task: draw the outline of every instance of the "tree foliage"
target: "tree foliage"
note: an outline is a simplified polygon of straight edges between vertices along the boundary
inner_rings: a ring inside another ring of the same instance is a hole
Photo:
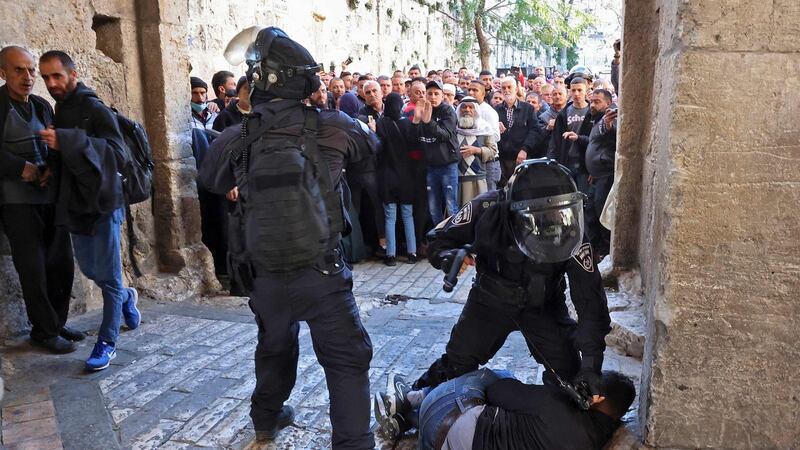
[[[575,46],[582,34],[593,22],[592,18],[574,6],[574,0],[453,0],[435,2],[428,0],[416,0],[421,4],[445,16],[455,22],[461,38],[456,47],[458,57],[463,63],[471,60],[477,47],[482,69],[488,69],[492,45],[496,43],[505,44],[522,51],[546,47],[557,48],[569,48]]]

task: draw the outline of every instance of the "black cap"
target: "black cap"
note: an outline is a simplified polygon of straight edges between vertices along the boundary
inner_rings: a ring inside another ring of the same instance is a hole
[[[208,86],[206,82],[205,82],[201,79],[197,77],[190,77],[190,81],[191,87],[192,89],[199,88],[203,88],[207,90]]]
[[[441,81],[435,80],[429,80],[426,85],[426,89],[435,88],[440,89],[438,90],[443,90],[443,85]]]

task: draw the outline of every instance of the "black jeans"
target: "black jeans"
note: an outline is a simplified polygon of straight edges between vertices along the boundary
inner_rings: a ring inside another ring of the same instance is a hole
[[[352,274],[346,267],[340,266],[339,272],[326,275],[313,268],[287,273],[257,274],[250,303],[259,327],[258,342],[255,354],[256,386],[252,396],[251,415],[256,430],[266,429],[274,425],[277,414],[290,395],[296,380],[299,351],[298,341],[299,321],[306,321],[310,329],[314,351],[325,372],[330,398],[330,416],[333,432],[332,441],[333,449],[373,449],[375,445],[370,428],[370,396],[368,372],[372,355],[372,343],[361,322],[352,291]]]
[[[414,384],[415,390],[427,386],[434,387],[443,382],[473,371],[493,357],[502,346],[511,332],[518,330],[517,323],[521,326],[525,336],[530,339],[562,378],[570,380],[576,375],[580,365],[580,358],[574,343],[573,335],[577,326],[576,322],[570,318],[565,304],[561,301],[550,302],[539,308],[524,303],[516,304],[503,295],[497,296],[473,286],[459,319],[453,328],[444,355],[433,363],[430,367]],[[545,382],[550,378],[545,375]]]
[[[599,178],[593,178],[589,189],[585,220],[586,224],[587,237],[589,238],[596,256],[600,257],[609,254],[610,248],[610,244],[611,232],[600,223],[600,217],[613,183],[614,175],[605,177]]]
[[[208,248],[212,255],[215,267],[215,273],[223,275],[228,274],[227,263],[228,241],[228,201],[224,195],[215,194],[198,187],[198,195],[201,218],[201,224],[202,242]]]
[[[19,277],[28,318],[32,325],[31,338],[39,341],[57,336],[67,321],[74,271],[72,247],[69,233],[66,228],[55,226],[55,205],[46,205],[11,204],[0,207],[0,215],[10,246],[14,265]]]

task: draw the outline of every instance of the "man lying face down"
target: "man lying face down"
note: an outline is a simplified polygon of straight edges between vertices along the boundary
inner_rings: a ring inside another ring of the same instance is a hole
[[[505,371],[483,368],[445,382],[432,389],[413,390],[399,375],[390,374],[387,391],[375,395],[375,416],[385,434],[394,439],[412,428],[418,428],[418,449],[425,450],[577,449],[600,449],[606,444],[620,424],[620,420],[632,403],[636,394],[633,381],[618,372],[602,371],[603,389],[602,395],[594,398],[591,406],[587,411],[580,408],[555,384],[535,385],[524,384]]]

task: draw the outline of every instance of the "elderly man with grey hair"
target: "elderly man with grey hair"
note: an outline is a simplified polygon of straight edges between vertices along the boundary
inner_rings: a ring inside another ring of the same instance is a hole
[[[501,82],[501,91],[503,95],[503,102],[495,107],[499,117],[501,137],[498,147],[502,172],[499,188],[505,186],[515,167],[524,160],[544,156],[545,150],[545,140],[540,128],[539,121],[534,108],[529,104],[519,100],[517,96],[517,81],[512,77],[506,77]]]
[[[72,287],[74,268],[72,247],[68,230],[56,224],[56,207],[62,163],[61,156],[40,138],[40,132],[54,124],[54,111],[46,100],[32,93],[36,78],[36,63],[32,53],[21,47],[9,46],[0,50],[0,76],[6,82],[0,89],[0,225],[8,238],[13,262],[18,274],[28,318],[32,326],[30,337],[32,342],[54,353],[68,353],[76,350],[75,341],[83,340],[87,335],[66,326]]]

